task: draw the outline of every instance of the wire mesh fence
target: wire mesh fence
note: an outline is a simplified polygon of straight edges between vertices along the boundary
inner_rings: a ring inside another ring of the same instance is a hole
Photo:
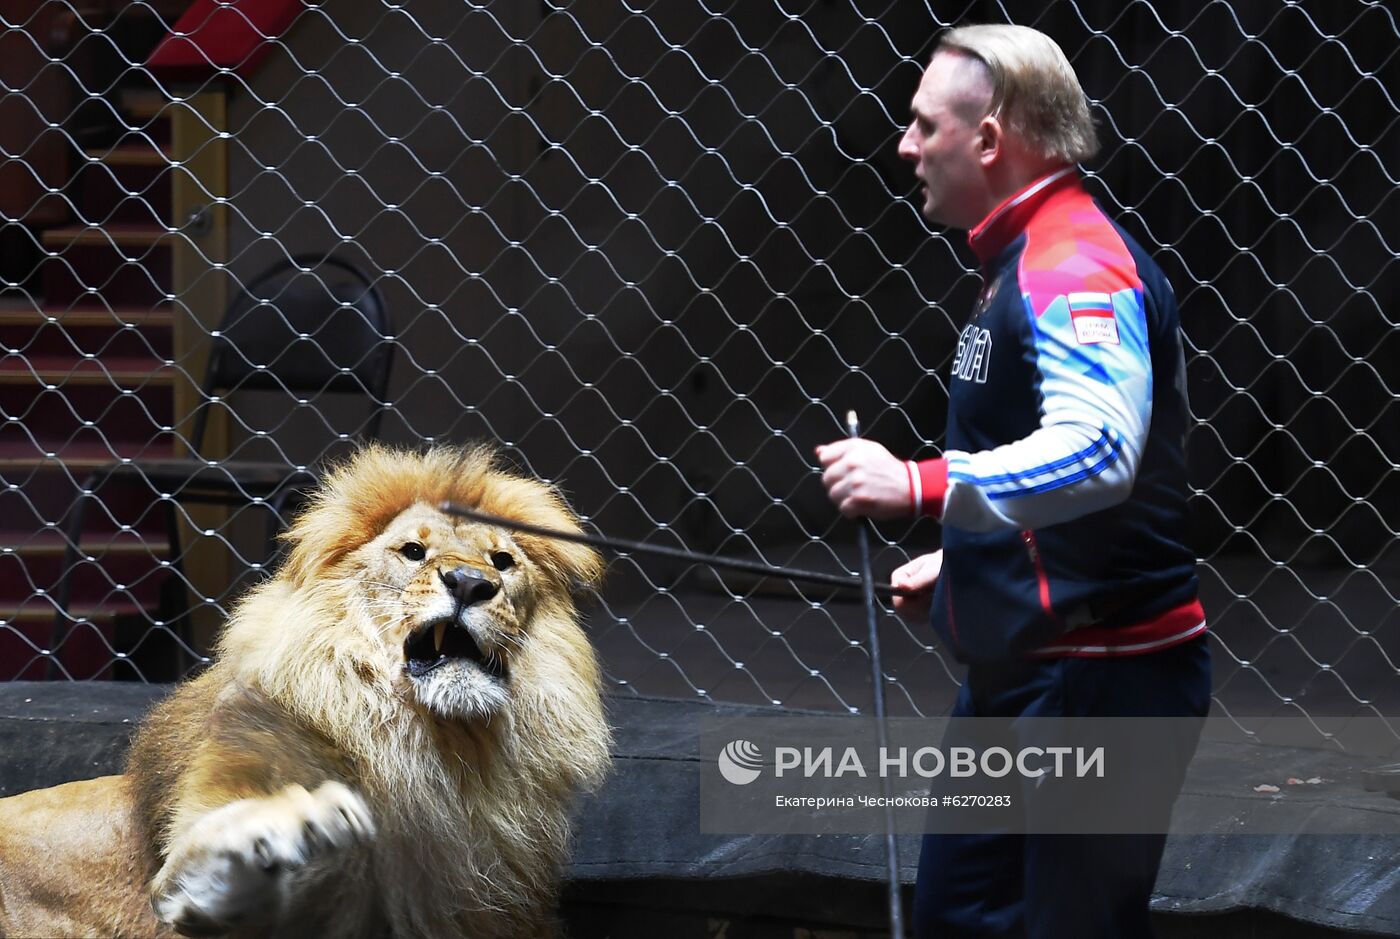
[[[824,499],[811,448],[843,434],[842,414],[856,408],[867,434],[908,458],[937,454],[957,331],[981,284],[961,236],[929,230],[910,197],[914,178],[894,154],[912,92],[940,27],[1015,19],[1053,35],[1080,73],[1106,146],[1085,177],[1097,198],[1162,264],[1178,293],[1189,352],[1193,529],[1215,654],[1218,704],[1228,712],[1391,713],[1399,691],[1400,327],[1394,310],[1400,153],[1395,12],[1383,3],[1053,3],[1033,12],[997,2],[451,2],[439,0],[265,4],[0,0],[0,202],[3,254],[0,468],[0,676],[168,680],[197,665],[241,585],[261,574],[288,497],[326,459],[367,435],[395,442],[494,439],[524,469],[561,484],[589,523],[612,536],[831,571],[852,570],[853,533]],[[860,607],[819,588],[622,557],[588,612],[615,691],[856,710],[869,699]],[[960,670],[927,630],[886,617],[881,625],[891,713],[942,713]],[[937,545],[936,525],[881,524],[876,573]]]

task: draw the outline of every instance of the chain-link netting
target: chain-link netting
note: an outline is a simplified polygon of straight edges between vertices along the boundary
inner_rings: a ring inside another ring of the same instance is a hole
[[[1383,3],[1207,2],[918,3],[847,0],[631,3],[342,0],[278,4],[0,0],[0,201],[3,223],[0,676],[170,680],[199,662],[231,601],[267,560],[279,521],[322,460],[368,435],[394,442],[493,439],[524,469],[561,484],[587,521],[609,535],[823,570],[853,569],[853,532],[824,499],[811,449],[844,433],[842,415],[854,407],[869,435],[909,458],[938,453],[956,334],[981,285],[962,236],[929,231],[910,195],[915,180],[895,152],[913,90],[940,27],[1014,19],[1053,35],[1080,72],[1106,146],[1086,175],[1092,192],[1161,263],[1175,286],[1188,339],[1194,536],[1213,639],[1218,703],[1229,712],[1386,713],[1399,702],[1400,328],[1394,309],[1400,155],[1396,14]],[[870,695],[862,612],[854,596],[633,556],[617,560],[587,615],[615,691],[824,708],[862,708]],[[881,628],[892,713],[941,713],[955,689],[959,669],[926,629],[885,616]],[[938,544],[936,525],[881,524],[877,575]]]

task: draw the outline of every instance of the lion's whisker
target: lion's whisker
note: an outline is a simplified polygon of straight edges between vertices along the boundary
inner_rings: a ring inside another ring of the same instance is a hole
[[[407,621],[403,618],[398,620],[391,620],[378,628],[378,633],[382,635],[391,629],[402,626]]]

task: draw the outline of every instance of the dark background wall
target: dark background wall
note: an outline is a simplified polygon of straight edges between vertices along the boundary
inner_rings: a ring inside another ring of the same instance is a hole
[[[1373,701],[1367,685],[1393,685],[1400,511],[1400,334],[1394,312],[1400,131],[1395,100],[1397,27],[1392,9],[1371,3],[981,3],[845,2],[490,3],[475,8],[444,0],[383,4],[343,2],[310,9],[231,105],[233,272],[244,280],[281,253],[337,246],[376,272],[391,304],[399,347],[387,435],[394,440],[493,438],[528,469],[562,483],[584,515],[610,534],[828,568],[840,563],[851,535],[822,498],[810,448],[841,433],[845,409],[858,408],[867,434],[912,457],[938,452],[947,370],[960,320],[980,285],[962,235],[929,230],[910,198],[913,177],[894,155],[910,96],[939,28],[959,22],[1016,21],[1046,30],[1069,54],[1091,99],[1105,149],[1086,170],[1091,189],[1164,266],[1181,301],[1196,424],[1190,439],[1194,534],[1219,647],[1240,681],[1275,701],[1360,668],[1336,688],[1347,703]],[[284,451],[304,461],[334,446],[321,417],[277,405],[263,418]],[[679,567],[615,564],[611,590],[678,586]],[[937,541],[937,529],[888,525],[880,569]],[[682,630],[700,615],[680,605]]]
[[[936,452],[951,339],[977,282],[961,235],[927,231],[910,199],[911,173],[893,155],[911,92],[938,28],[950,22],[1006,20],[999,4],[654,4],[636,14],[620,3],[496,4],[474,12],[451,2],[411,2],[389,10],[377,4],[328,4],[305,16],[234,107],[235,267],[250,271],[280,251],[342,242],[383,275],[403,342],[395,399],[402,438],[491,436],[511,446],[538,472],[565,482],[587,512],[623,535],[679,519],[696,545],[716,546],[733,526],[768,544],[823,532],[831,522],[810,470],[809,446],[836,434],[845,408],[859,407],[869,432],[904,454]],[[1394,20],[1383,7],[1358,4],[1114,4],[1054,3],[1022,21],[1051,33],[1071,56],[1094,103],[1105,150],[1089,171],[1094,192],[1161,260],[1177,287],[1193,352],[1193,470],[1203,554],[1230,547],[1279,553],[1335,538],[1351,560],[1374,558],[1395,527],[1382,506],[1395,501],[1395,327],[1384,306],[1394,287],[1396,112],[1385,82],[1394,69]]]

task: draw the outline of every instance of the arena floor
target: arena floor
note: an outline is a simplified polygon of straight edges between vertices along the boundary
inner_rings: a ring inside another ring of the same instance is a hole
[[[689,577],[670,590],[640,592],[632,582],[605,586],[603,603],[587,611],[591,629],[617,693],[823,710],[869,709],[870,672],[863,607],[854,596],[796,592],[789,584],[727,582],[728,591],[713,577]],[[1400,614],[1390,594],[1400,594],[1400,570],[1362,570],[1315,566],[1274,567],[1252,559],[1217,559],[1201,568],[1202,599],[1211,625],[1216,710],[1235,716],[1383,716],[1400,714],[1399,654]],[[927,629],[908,626],[892,615],[883,615],[879,626],[885,673],[894,679],[886,687],[888,713],[898,716],[942,716],[951,706],[962,670]]]

